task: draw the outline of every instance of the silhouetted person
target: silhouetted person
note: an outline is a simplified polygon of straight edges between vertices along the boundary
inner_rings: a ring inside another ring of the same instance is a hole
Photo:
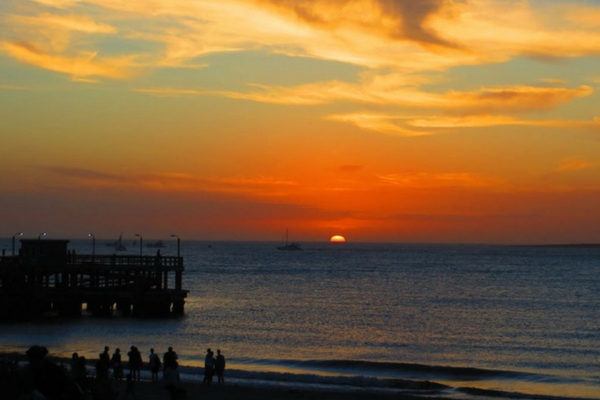
[[[79,358],[79,356],[77,352],[73,352],[72,355],[70,362],[70,366],[71,374],[72,376],[76,368]]]
[[[129,368],[131,376],[134,381],[140,381],[140,373],[142,362],[141,354],[135,346],[131,346],[129,353],[128,351],[129,361]]]
[[[160,357],[155,353],[153,348],[150,349],[149,361],[149,365],[151,372],[151,381],[153,382],[157,382],[158,380],[158,373],[161,363]]]
[[[224,378],[224,371],[226,364],[225,357],[221,354],[221,350],[219,348],[217,351],[217,356],[215,362],[215,372],[218,378],[218,381],[219,385],[223,386],[225,385]]]
[[[123,377],[123,369],[122,358],[119,347],[117,348],[113,354],[110,363],[113,369],[113,375],[114,379],[119,379],[120,381]]]
[[[165,369],[170,366],[174,365],[177,361],[178,360],[178,356],[176,352],[175,351],[174,352],[172,347],[169,347],[167,352],[164,354],[163,359],[163,366]]]
[[[210,348],[209,348],[205,357],[205,364],[204,377],[203,384],[210,386],[212,382],[212,380],[214,373],[214,369],[215,363],[214,354]]]
[[[96,375],[98,379],[103,379],[108,378],[108,374],[110,366],[110,360],[109,347],[105,345],[104,351],[99,355],[99,359],[96,364]]]
[[[83,356],[77,358],[72,373],[72,378],[74,382],[80,389],[83,394],[88,390],[87,375],[88,375],[86,365],[86,358]]]
[[[35,396],[36,391],[47,399],[62,399],[63,395],[68,387],[68,380],[64,369],[46,359],[48,352],[45,346],[32,346],[26,353],[28,364],[24,370],[24,385],[25,393]]]
[[[160,249],[158,249],[156,254],[155,265],[160,266],[162,265],[162,255]]]

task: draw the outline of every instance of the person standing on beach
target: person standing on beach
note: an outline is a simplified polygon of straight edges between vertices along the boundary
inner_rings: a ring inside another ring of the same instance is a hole
[[[142,361],[141,355],[139,351],[136,346],[131,346],[129,353],[128,351],[129,361],[129,365],[130,373],[134,381],[140,381],[140,373]]]
[[[29,348],[26,353],[28,363],[24,368],[22,372],[23,385],[22,387],[24,396],[19,398],[39,398],[40,395],[45,399],[62,399],[68,388],[68,378],[64,369],[60,367],[46,358],[48,351],[46,347],[36,345]],[[36,390],[38,393],[37,397],[35,394]]]
[[[109,347],[105,345],[104,352],[99,355],[99,359],[96,364],[96,378],[101,379],[108,378],[108,374],[110,366],[110,360]]]
[[[174,352],[172,347],[169,347],[167,352],[164,354],[163,359],[164,369],[175,364],[178,360],[178,356],[176,352],[175,351]]]
[[[149,364],[151,372],[151,381],[153,382],[157,382],[158,380],[158,372],[160,367],[161,361],[159,356],[155,353],[153,348],[151,348],[150,351],[149,360]]]
[[[121,380],[123,377],[123,369],[122,360],[119,348],[116,348],[110,361],[110,363],[113,369],[113,378]]]
[[[205,357],[205,367],[203,385],[206,384],[207,386],[211,386],[212,380],[214,373],[214,367],[215,363],[214,354],[210,348],[208,348],[207,353]]]
[[[74,372],[77,366],[79,356],[77,352],[73,352],[72,355],[70,362],[70,365],[71,375],[74,375]]]
[[[217,356],[215,362],[215,371],[218,378],[218,382],[220,386],[224,386],[225,385],[224,380],[224,371],[226,364],[225,358],[222,354],[220,349],[217,349]]]
[[[77,358],[74,368],[72,376],[73,381],[80,389],[82,393],[87,392],[88,388],[87,374],[86,362],[86,358],[83,356]]]

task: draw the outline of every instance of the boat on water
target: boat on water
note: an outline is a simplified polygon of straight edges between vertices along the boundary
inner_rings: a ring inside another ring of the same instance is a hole
[[[151,242],[146,244],[146,247],[153,248],[162,248],[166,247],[162,240],[160,240],[156,242]]]
[[[302,250],[300,243],[296,242],[289,242],[288,239],[288,231],[286,230],[285,240],[284,245],[280,246],[277,247],[278,250]]]
[[[122,243],[122,233],[119,237],[118,241],[106,243],[106,246],[109,247],[114,247],[116,251],[126,251],[127,249]]]

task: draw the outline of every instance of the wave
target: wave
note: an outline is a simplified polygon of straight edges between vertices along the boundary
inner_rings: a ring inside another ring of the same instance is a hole
[[[555,386],[569,386],[589,383],[582,380],[518,371],[505,371],[501,370],[402,363],[340,360],[308,360],[310,361],[245,359],[236,361],[236,368],[227,369],[226,378],[230,382],[251,386],[284,386],[289,388],[307,390],[327,390],[339,392],[380,392],[431,399],[492,399],[579,400],[597,398],[593,395],[589,396],[562,395],[555,390]],[[181,365],[182,377],[187,380],[201,380],[204,368]],[[510,390],[511,387],[529,387],[527,391]],[[592,385],[595,393],[600,389],[596,381]],[[473,383],[478,381],[486,383],[479,386]],[[464,386],[464,382],[471,382],[470,386]],[[533,387],[539,392],[531,392]]]

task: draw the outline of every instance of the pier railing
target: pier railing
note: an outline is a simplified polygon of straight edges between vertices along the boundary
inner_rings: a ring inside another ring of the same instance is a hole
[[[164,256],[160,257],[154,256],[115,255],[114,255],[72,255],[67,257],[67,266],[85,266],[132,267],[144,269],[161,269],[178,270],[183,269],[183,257],[178,257]]]

